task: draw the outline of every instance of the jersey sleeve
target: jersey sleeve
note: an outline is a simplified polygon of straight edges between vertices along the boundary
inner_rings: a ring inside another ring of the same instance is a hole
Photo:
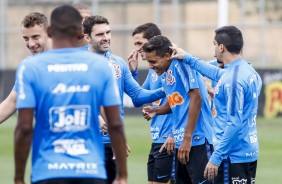
[[[125,82],[124,86],[124,90],[126,94],[130,97],[131,97],[133,104],[137,107],[142,105],[146,103],[150,103],[162,98],[165,97],[165,94],[161,88],[154,90],[148,90],[144,89],[136,82],[132,76],[130,71],[127,65],[124,68],[124,78],[125,76],[124,82]]]
[[[150,78],[150,72],[149,72],[144,82],[143,83],[142,87],[145,89],[148,89],[149,91],[150,87],[150,80],[149,82]]]
[[[204,76],[205,76],[212,80],[217,81],[218,81],[225,71],[225,70],[218,67],[212,65],[204,61],[189,54],[186,54],[183,59],[183,62],[188,64],[194,69]]]
[[[131,72],[132,75],[135,80],[138,81],[138,69],[136,69],[136,70]]]
[[[36,100],[34,91],[33,87],[33,83],[35,79],[34,75],[33,77],[32,65],[24,61],[17,69],[16,76],[15,90],[17,94],[17,100],[16,107],[17,109],[26,108],[35,108],[36,104]]]

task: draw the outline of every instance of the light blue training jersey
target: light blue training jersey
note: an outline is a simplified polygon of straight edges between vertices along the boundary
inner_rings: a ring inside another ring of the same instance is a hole
[[[131,98],[134,105],[136,106],[140,106],[144,104],[145,103],[149,103],[157,100],[161,98],[165,97],[165,93],[163,92],[161,88],[153,90],[147,90],[142,88],[136,81],[132,76],[132,75],[126,62],[121,58],[111,53],[111,51],[107,51],[104,56],[108,59],[108,60],[113,69],[115,78],[117,82],[121,101],[122,101],[122,104],[120,108],[121,112],[121,116],[123,119],[124,111],[123,102],[123,98],[124,92]],[[103,141],[106,145],[106,143],[110,143],[110,139],[108,133],[102,132],[102,130],[101,129],[101,134],[103,138]]]
[[[173,136],[172,133],[172,128],[173,118],[172,114],[167,114],[165,115],[158,115],[154,117],[151,121],[150,131],[153,144],[154,143],[164,143],[166,140],[168,136]],[[158,89],[162,87],[162,76],[158,76],[153,69],[150,69],[147,75],[147,77],[142,86],[145,89],[151,90]],[[166,97],[152,103],[152,107],[160,106],[164,105],[167,101]]]
[[[199,59],[187,54],[185,56],[183,61],[190,64],[195,69],[209,78],[218,82],[215,88],[215,94],[214,98],[215,112],[213,112],[215,137],[214,142],[214,152],[209,161],[219,166],[223,159],[230,158],[231,163],[241,163],[252,162],[258,159],[259,150],[257,134],[256,121],[258,106],[258,99],[262,86],[262,82],[260,77],[253,67],[241,58],[231,62],[227,69],[221,69],[208,64]]]
[[[163,80],[162,80],[169,104],[173,113],[173,133],[175,141],[176,147],[179,148],[183,139],[185,131],[188,121],[188,114],[189,108],[194,108],[190,106],[190,98],[188,92],[193,89],[199,89],[202,97],[202,105],[200,110],[200,114],[198,120],[192,139],[192,146],[195,146],[204,144],[206,139],[212,145],[212,140],[213,134],[210,105],[209,105],[207,89],[204,81],[202,76],[194,70],[189,67],[189,65],[178,61],[177,59],[173,59],[168,69],[163,76]]]
[[[17,70],[16,80],[18,81],[16,86],[17,96],[17,109],[28,108],[34,108],[36,121],[34,129],[32,149],[32,174],[31,178],[32,182],[53,178],[106,178],[106,174],[104,166],[104,148],[99,130],[98,116],[100,112],[100,106],[115,106],[121,104],[118,88],[111,69],[108,62],[105,58],[89,52],[80,50],[82,48],[67,48],[47,51],[27,59],[23,61]]]

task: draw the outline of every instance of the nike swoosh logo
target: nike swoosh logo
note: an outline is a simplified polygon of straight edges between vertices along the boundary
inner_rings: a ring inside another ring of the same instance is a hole
[[[158,174],[157,178],[159,179],[164,178],[169,176],[167,175],[159,176]]]
[[[204,184],[207,180],[207,179],[203,181],[198,183],[199,184]]]

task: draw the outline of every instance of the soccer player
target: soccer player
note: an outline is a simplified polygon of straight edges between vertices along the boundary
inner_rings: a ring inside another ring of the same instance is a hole
[[[157,100],[166,96],[161,88],[151,91],[143,89],[139,85],[134,79],[131,74],[127,64],[123,59],[111,53],[110,49],[111,35],[111,30],[109,25],[109,21],[105,17],[96,15],[88,17],[83,23],[84,31],[84,36],[88,43],[89,47],[89,51],[100,54],[108,59],[109,63],[114,71],[115,77],[117,81],[120,94],[120,99],[123,100],[123,96],[124,92],[131,98],[135,106],[140,106],[145,103],[149,103]],[[115,176],[115,160],[113,160],[113,152],[111,147],[111,143],[107,132],[100,131],[103,137],[103,141],[105,145],[106,161],[106,168],[108,176],[108,181],[110,184]],[[120,110],[123,118],[123,103]],[[108,120],[103,117],[106,122]]]
[[[173,133],[176,146],[177,157],[175,178],[177,184],[187,184],[191,183],[195,184],[202,183],[209,183],[204,177],[203,173],[213,148],[212,143],[213,132],[211,118],[212,118],[208,98],[207,89],[202,76],[187,65],[177,59],[172,59],[171,42],[165,36],[155,36],[142,46],[147,60],[151,69],[153,69],[160,77],[162,74],[162,83],[167,96],[168,101],[165,105],[157,107],[144,107],[143,110],[145,111],[144,115],[147,120],[153,117],[157,114],[173,113]]]
[[[77,2],[79,3],[75,3],[72,5],[77,11],[78,9],[78,11],[82,17],[82,23],[83,23],[85,19],[92,15],[92,12],[88,5],[84,4],[85,3]],[[83,50],[88,50],[88,43],[84,38],[84,36],[79,42],[79,46],[82,47]]]
[[[172,125],[173,121],[172,114],[167,114],[163,115],[159,115],[151,119],[150,129],[152,141],[151,149],[149,154],[147,166],[147,170],[148,182],[150,184],[169,183],[173,183],[174,177],[174,167],[173,156],[175,146],[173,137],[172,132]],[[132,34],[133,39],[135,47],[135,50],[130,54],[128,58],[130,67],[132,74],[136,74],[138,63],[138,54],[141,55],[142,60],[146,61],[145,55],[142,49],[143,44],[147,42],[151,38],[158,35],[161,35],[161,31],[156,24],[152,23],[145,23],[135,28]],[[161,76],[158,76],[153,69],[150,69],[147,75],[147,77],[142,86],[143,88],[151,90],[157,89],[162,87]],[[152,103],[152,106],[161,106],[167,102],[167,98],[163,98]]]
[[[217,183],[255,183],[256,168],[259,151],[257,134],[256,121],[258,106],[258,100],[262,85],[261,78],[252,66],[243,59],[241,53],[244,43],[242,34],[240,30],[234,26],[225,26],[215,30],[214,44],[215,52],[215,56],[218,60],[223,61],[224,65],[228,65],[227,71],[210,65],[197,58],[185,53],[182,49],[177,48],[174,57],[180,58],[201,73],[209,78],[218,82],[215,88],[215,93],[214,102],[216,112],[214,118],[214,129],[215,133],[214,146],[214,151],[207,165],[204,173],[205,177]]]
[[[37,12],[33,12],[25,16],[22,21],[21,26],[21,33],[27,47],[30,51],[32,55],[42,52],[49,49],[51,44],[46,31],[48,24],[48,22],[46,16],[42,14]],[[7,119],[16,111],[16,93],[14,89],[14,87],[8,96],[0,105],[0,123],[4,122]]]
[[[77,43],[83,36],[81,26],[82,18],[77,10],[71,6],[65,5],[54,9],[51,15],[51,24],[47,31],[53,42],[53,50],[48,51],[29,58],[23,61],[17,70],[17,98],[18,120],[15,130],[15,184],[24,183],[24,173],[30,147],[32,142],[32,171],[31,182],[37,184],[45,184],[60,183],[69,184],[73,183],[80,184],[92,183],[101,184],[106,184],[106,173],[104,165],[104,152],[102,140],[99,130],[98,116],[100,105],[104,106],[105,112],[108,122],[108,131],[112,140],[112,145],[116,155],[117,171],[115,182],[125,184],[127,180],[126,157],[126,142],[119,110],[121,102],[116,82],[106,59],[98,55],[77,48]],[[35,115],[36,121],[33,131],[33,115]]]

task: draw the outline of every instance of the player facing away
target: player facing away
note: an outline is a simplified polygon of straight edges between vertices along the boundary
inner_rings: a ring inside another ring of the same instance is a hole
[[[218,60],[223,61],[224,65],[228,65],[228,69],[224,70],[214,66],[208,65],[203,61],[187,53],[180,48],[176,48],[174,57],[181,58],[192,67],[209,78],[218,82],[215,88],[214,104],[215,108],[214,119],[214,123],[213,127],[215,132],[214,147],[214,151],[205,169],[205,176],[216,183],[255,183],[256,168],[259,151],[256,123],[256,119],[258,107],[258,100],[262,86],[262,82],[260,77],[253,67],[242,58],[243,38],[241,31],[236,26],[225,26],[215,30],[214,44],[215,56]]]
[[[174,159],[174,151],[175,147],[174,140],[172,133],[172,124],[173,119],[172,114],[166,114],[162,115],[158,115],[152,118],[150,125],[150,130],[152,141],[151,149],[149,153],[147,165],[147,170],[148,182],[149,184],[170,183],[174,183],[174,172],[175,168]],[[161,35],[161,31],[156,24],[152,23],[145,23],[135,28],[132,34],[133,40],[135,46],[135,50],[130,54],[128,58],[131,71],[133,76],[137,73],[138,59],[138,54],[144,62],[146,59],[142,49],[143,44],[147,42],[151,38],[158,35]],[[153,69],[149,69],[147,77],[142,86],[143,88],[151,90],[157,89],[162,87],[162,81],[161,83],[162,76],[158,76]],[[163,105],[167,102],[167,98],[163,98],[152,103],[155,107]]]
[[[145,103],[149,103],[157,100],[166,96],[161,88],[154,90],[146,90],[140,87],[139,85],[132,76],[127,64],[123,59],[113,54],[110,49],[111,39],[111,30],[108,19],[104,18],[106,17],[96,15],[88,17],[83,23],[84,36],[88,43],[89,47],[89,51],[99,54],[107,58],[108,62],[112,67],[114,71],[115,78],[117,82],[120,95],[120,98],[123,102],[123,97],[124,91],[130,98],[131,96],[132,101],[135,106],[140,106]],[[112,146],[107,132],[100,131],[103,137],[103,141],[105,146],[106,160],[106,167],[108,178],[108,182],[111,183],[116,173],[115,168],[115,160],[113,159],[113,155]],[[121,116],[123,119],[123,103],[120,107]],[[105,122],[107,120],[104,118]]]
[[[108,131],[112,140],[112,146],[116,155],[117,170],[116,177],[113,183],[127,183],[126,154],[126,142],[120,112],[120,100],[118,88],[111,69],[104,57],[77,48],[78,41],[83,37],[81,25],[82,18],[77,10],[70,6],[65,5],[54,9],[51,15],[51,24],[47,31],[53,42],[53,50],[48,51],[29,58],[23,61],[17,70],[16,78],[18,82],[16,86],[17,96],[18,121],[15,130],[15,175],[14,180],[16,184],[23,184],[26,163],[31,144],[32,144],[32,168],[31,181],[35,184],[51,184],[60,183],[69,184],[73,183],[82,184],[106,184],[106,173],[104,159],[104,149],[99,129],[98,117],[100,106],[104,106],[105,112],[108,122]],[[33,130],[33,115],[35,116],[36,122]]]
[[[175,140],[177,156],[175,178],[177,184],[187,184],[210,183],[204,177],[203,172],[210,156],[213,150],[212,141],[213,133],[211,117],[212,119],[208,98],[207,89],[202,76],[187,65],[177,59],[171,59],[172,51],[170,47],[172,46],[171,42],[165,36],[155,36],[142,46],[147,60],[151,69],[153,69],[160,77],[162,74],[162,83],[168,99],[168,103],[160,107],[144,107],[144,114],[145,118],[149,119],[157,114],[173,113],[173,135]]]
[[[46,16],[40,13],[36,12],[32,12],[24,17],[21,24],[21,33],[27,48],[29,49],[32,55],[43,52],[44,51],[49,49],[51,44],[46,31],[48,25],[48,21]],[[16,110],[16,92],[13,86],[13,88],[8,96],[0,105],[0,124],[10,117]]]

